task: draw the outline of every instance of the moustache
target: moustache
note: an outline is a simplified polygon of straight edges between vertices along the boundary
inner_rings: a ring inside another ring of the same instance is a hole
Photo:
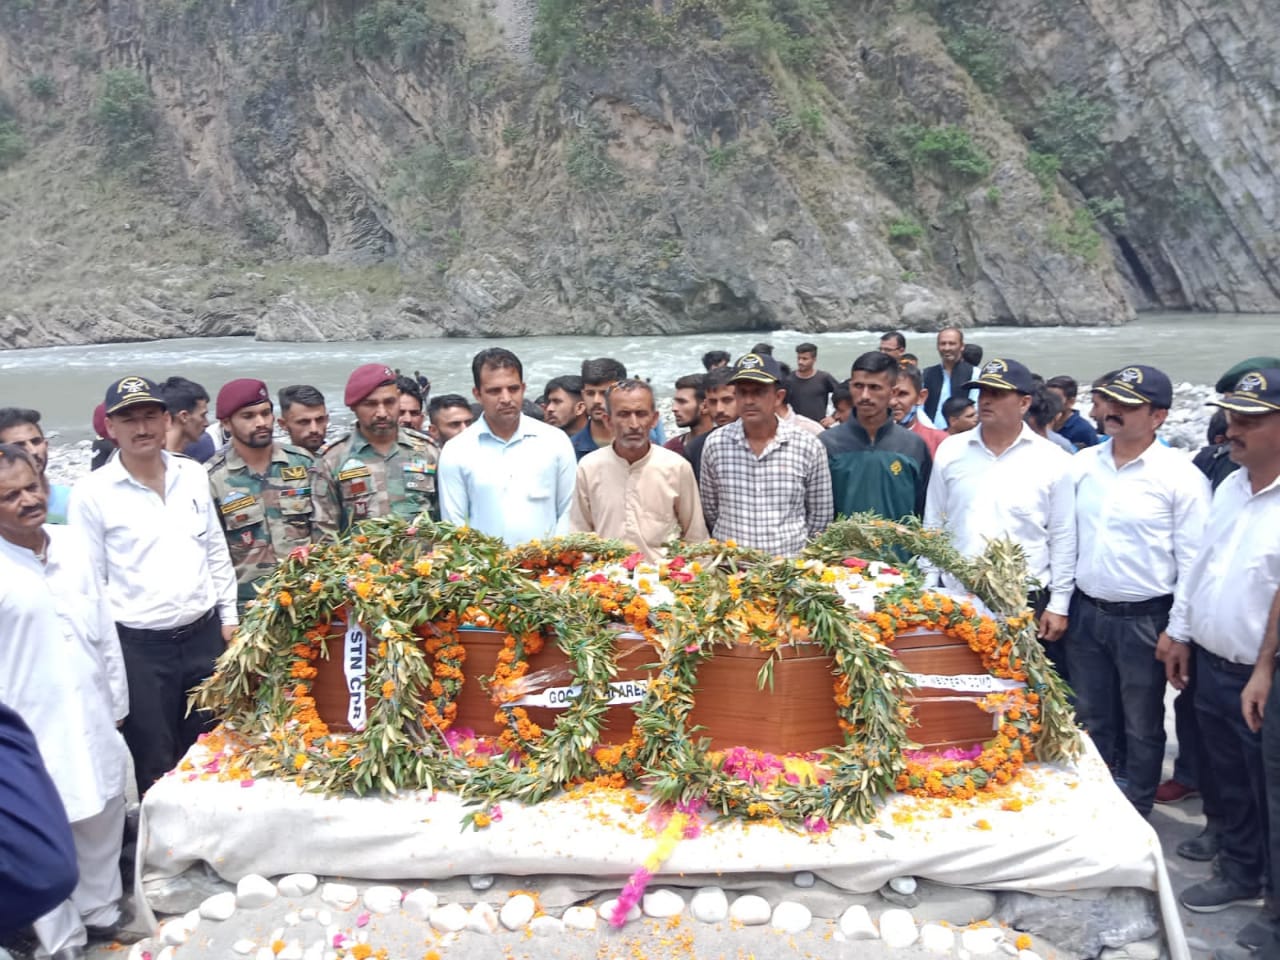
[[[1119,425],[1123,425],[1124,421],[1123,417],[1115,415],[1108,415],[1104,418],[1104,422],[1109,423],[1115,423]]]

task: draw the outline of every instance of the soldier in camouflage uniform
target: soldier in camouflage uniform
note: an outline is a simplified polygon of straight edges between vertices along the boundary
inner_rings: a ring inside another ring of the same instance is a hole
[[[255,588],[293,549],[312,542],[315,527],[310,470],[314,458],[300,447],[272,441],[273,409],[265,383],[255,380],[234,380],[225,385],[217,396],[216,415],[233,439],[208,462],[210,486],[238,579],[238,603],[241,609],[256,596]]]
[[[382,516],[399,516],[412,519],[425,511],[434,520],[439,518],[436,472],[439,450],[425,434],[397,425],[399,394],[394,371],[382,364],[367,364],[355,370],[347,382],[344,399],[356,417],[356,428],[322,447],[311,473],[319,537],[333,539],[346,532],[354,522]]]

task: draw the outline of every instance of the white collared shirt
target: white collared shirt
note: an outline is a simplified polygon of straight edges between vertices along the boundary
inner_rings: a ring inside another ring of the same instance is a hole
[[[1114,602],[1135,602],[1175,593],[1176,584],[1186,580],[1199,547],[1212,493],[1207,479],[1184,455],[1155,441],[1142,454],[1117,469],[1112,442],[1080,450],[1071,461],[1076,490],[1077,563],[1075,573],[1077,588],[1092,598]],[[1168,630],[1185,632],[1185,595],[1171,609]]]
[[[1280,477],[1258,493],[1253,493],[1246,469],[1237,470],[1223,481],[1215,492],[1205,525],[1203,539],[1187,579],[1179,581],[1178,594],[1186,593],[1187,630],[1176,634],[1171,622],[1168,632],[1175,640],[1190,641],[1227,660],[1243,664],[1255,664],[1262,642],[1270,606],[1280,582]]]
[[[997,457],[982,441],[982,427],[944,439],[937,449],[927,493],[924,517],[925,526],[947,530],[960,554],[970,557],[982,554],[989,540],[1008,537],[1023,547],[1030,576],[1052,592],[1048,611],[1066,616],[1073,591],[1076,554],[1074,490],[1070,469],[1071,456],[1024,425],[1012,445]],[[950,589],[964,589],[958,581],[944,572],[941,582]]]
[[[442,519],[457,525],[465,525],[513,545],[568,532],[568,515],[573,496],[577,461],[570,439],[564,431],[522,414],[515,432],[508,441],[495,436],[483,416],[442,448],[438,468],[438,487]]]
[[[15,709],[34,732],[43,759],[71,821],[83,820],[100,813],[109,799],[124,795],[128,765],[127,749],[115,726],[128,714],[128,689],[115,625],[89,561],[87,549],[80,532],[68,527],[45,525],[49,541],[46,563],[41,563],[33,552],[0,538],[0,575],[6,588],[0,592],[0,618],[5,634],[0,646],[0,700]]]
[[[117,622],[136,629],[163,630],[190,624],[216,606],[223,625],[238,623],[235,574],[210,492],[207,471],[194,461],[164,452],[166,494],[163,498],[128,474],[119,455],[75,484],[69,511],[69,523],[79,528],[89,544],[90,556]]]

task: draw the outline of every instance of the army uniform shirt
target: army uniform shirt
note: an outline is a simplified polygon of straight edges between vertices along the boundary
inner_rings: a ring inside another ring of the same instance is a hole
[[[237,577],[237,599],[241,605],[256,596],[254,585],[272,573],[294,548],[312,542],[315,518],[310,470],[314,463],[311,455],[301,448],[277,442],[273,444],[271,461],[266,476],[254,474],[230,444],[212,458],[208,464],[209,482]]]
[[[352,524],[371,518],[395,516],[411,519],[426,511],[433,520],[439,519],[437,483],[438,449],[425,434],[403,427],[399,431],[395,447],[385,456],[377,451],[357,429],[336,439],[321,450],[312,470],[318,536],[331,539],[346,531]]]

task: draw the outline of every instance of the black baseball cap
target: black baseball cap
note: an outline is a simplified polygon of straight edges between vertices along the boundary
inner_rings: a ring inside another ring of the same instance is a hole
[[[775,384],[781,381],[781,369],[777,360],[767,354],[749,353],[738,358],[734,365],[730,382],[746,381]]]
[[[1031,372],[1028,368],[1016,360],[997,358],[992,358],[982,365],[979,375],[962,385],[961,389],[968,389],[985,387],[994,389],[1012,391],[1028,395],[1034,393],[1034,384]]]
[[[1280,368],[1272,367],[1249,372],[1239,379],[1233,390],[1221,398],[1209,401],[1209,404],[1242,414],[1260,415],[1280,411]]]
[[[1095,392],[1123,405],[1136,406],[1147,403],[1158,409],[1168,409],[1172,406],[1173,392],[1171,381],[1162,371],[1146,365],[1129,365],[1115,372],[1107,382],[1095,388]]]
[[[142,404],[156,404],[167,410],[167,405],[162,397],[158,387],[152,380],[138,376],[126,376],[112,383],[107,389],[104,402],[105,413],[108,417],[127,407]]]

